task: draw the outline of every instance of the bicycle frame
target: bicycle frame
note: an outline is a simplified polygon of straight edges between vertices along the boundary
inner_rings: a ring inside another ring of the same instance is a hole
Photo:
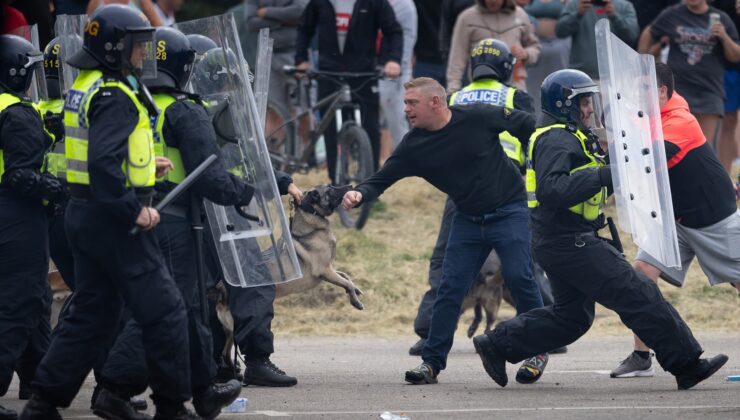
[[[343,115],[343,110],[350,107],[354,108],[349,121],[362,122],[360,106],[352,101],[352,90],[345,77],[358,76],[363,76],[375,79],[379,78],[379,74],[373,73],[346,74],[329,72],[311,72],[308,77],[313,80],[322,77],[326,77],[337,82],[339,90],[313,103],[276,129],[268,136],[291,123],[295,123],[307,113],[310,119],[309,143],[300,156],[290,153],[280,153],[270,152],[271,158],[285,165],[289,172],[308,168],[308,163],[321,134],[325,133],[333,120],[338,134],[345,122]],[[301,83],[299,90],[305,87],[307,97],[310,97],[310,84]],[[313,112],[326,108],[317,122]],[[294,126],[293,141],[297,140],[297,130]],[[287,73],[289,68],[285,68]]]

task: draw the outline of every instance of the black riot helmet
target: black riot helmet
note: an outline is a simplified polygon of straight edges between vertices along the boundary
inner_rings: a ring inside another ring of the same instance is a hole
[[[193,74],[191,84],[193,92],[202,95],[206,95],[211,92],[219,92],[233,89],[241,81],[239,77],[238,58],[232,49],[217,47],[207,51],[198,62],[194,66]]]
[[[127,70],[139,75],[154,77],[156,70],[153,45],[154,29],[142,13],[120,4],[112,4],[100,7],[89,17],[84,30],[83,48],[67,60],[69,64],[80,69],[89,69],[102,68],[117,72]]]
[[[50,98],[61,98],[60,83],[60,67],[59,54],[61,50],[61,37],[54,37],[46,46],[43,53],[43,60],[44,72],[46,80],[47,91]]]
[[[35,46],[25,39],[19,36],[6,34],[7,35],[0,35],[0,88],[5,91],[21,96],[25,95],[30,87],[34,77],[34,71],[42,67],[43,55]]]
[[[207,37],[203,35],[197,34],[190,34],[186,36],[190,42],[190,47],[199,55],[204,55],[207,51],[217,47],[217,45],[214,41]]]
[[[470,66],[472,73],[472,79],[476,80],[484,78],[491,78],[496,79],[503,83],[508,83],[512,75],[516,61],[516,57],[511,53],[507,45],[501,41],[492,38],[488,38],[480,41],[472,51],[470,61]]]
[[[157,78],[145,80],[145,84],[150,88],[161,87],[176,89],[180,91],[184,91],[191,75],[195,58],[195,51],[191,48],[189,39],[181,32],[176,29],[168,27],[158,27],[155,33],[155,43],[157,63]]]

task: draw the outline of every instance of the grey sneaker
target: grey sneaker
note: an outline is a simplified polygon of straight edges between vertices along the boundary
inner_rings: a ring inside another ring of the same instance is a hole
[[[437,378],[437,373],[432,366],[425,362],[423,362],[417,367],[406,371],[405,376],[405,381],[415,385],[434,384],[438,383]]]
[[[649,359],[644,359],[635,353],[633,351],[628,357],[621,362],[619,366],[610,373],[610,378],[621,378],[644,377],[650,377],[654,376],[655,372],[651,362],[653,355],[651,352]]]

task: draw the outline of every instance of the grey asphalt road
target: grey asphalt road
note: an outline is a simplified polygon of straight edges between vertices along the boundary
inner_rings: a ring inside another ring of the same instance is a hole
[[[247,413],[223,414],[221,418],[269,418],[276,417],[350,419],[361,418],[376,419],[385,411],[405,415],[412,419],[486,419],[499,418],[532,419],[608,419],[615,418],[638,419],[740,419],[740,382],[725,382],[725,376],[740,374],[740,334],[697,334],[708,355],[724,352],[730,356],[730,362],[713,377],[689,391],[677,391],[674,378],[658,367],[655,378],[610,379],[607,372],[631,351],[631,337],[603,337],[588,335],[569,347],[568,354],[552,356],[544,376],[534,385],[520,385],[513,380],[517,366],[509,365],[510,384],[501,389],[486,375],[469,339],[458,338],[451,353],[447,369],[439,377],[439,384],[422,386],[407,385],[402,381],[405,370],[418,364],[420,359],[408,356],[407,349],[414,341],[413,337],[387,339],[380,337],[306,337],[277,339],[273,361],[287,372],[298,377],[297,387],[280,389],[251,387],[243,388],[241,396],[249,400]],[[95,418],[88,409],[93,382],[90,376],[71,407],[62,412],[65,419]],[[17,381],[13,382],[7,395],[0,399],[0,404],[17,409],[23,406],[17,399]]]

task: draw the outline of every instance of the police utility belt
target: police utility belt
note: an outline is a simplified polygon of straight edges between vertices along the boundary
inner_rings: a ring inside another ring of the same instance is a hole
[[[71,197],[79,201],[93,201],[94,198],[90,190],[90,187],[86,185],[74,184],[68,184]],[[134,188],[137,199],[143,206],[151,206],[154,198],[154,188]]]

